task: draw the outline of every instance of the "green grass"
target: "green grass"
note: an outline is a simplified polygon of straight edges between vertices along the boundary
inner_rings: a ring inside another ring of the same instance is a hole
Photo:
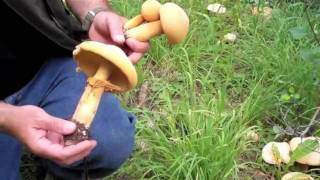
[[[152,48],[137,67],[140,84],[133,92],[120,96],[122,103],[130,111],[134,112],[138,118],[136,140],[136,149],[131,159],[114,175],[109,179],[190,179],[250,179],[250,175],[257,173],[266,177],[274,176],[278,178],[285,172],[278,168],[263,163],[260,156],[261,147],[267,142],[272,140],[286,140],[281,136],[277,139],[272,126],[278,126],[282,128],[291,127],[297,128],[308,123],[315,108],[319,103],[319,65],[302,59],[300,53],[301,49],[317,47],[311,33],[299,40],[293,39],[290,33],[291,29],[298,26],[308,27],[303,11],[303,3],[287,3],[275,4],[272,18],[268,19],[261,16],[252,16],[250,12],[250,5],[244,1],[223,0],[219,2],[226,5],[227,13],[223,15],[217,15],[209,14],[206,10],[207,5],[217,1],[185,0],[175,0],[175,2],[185,8],[190,18],[190,31],[185,41],[179,45],[168,46],[164,37],[151,40]],[[121,0],[112,3],[116,9],[127,16],[131,17],[138,13],[142,1]],[[137,107],[139,87],[148,81],[147,102],[141,107]],[[223,35],[229,32],[237,32],[239,37],[236,43],[223,43]],[[257,143],[253,143],[246,137],[246,133],[253,129],[258,132],[261,140]],[[280,98],[289,93],[294,93],[297,98],[286,101]]]

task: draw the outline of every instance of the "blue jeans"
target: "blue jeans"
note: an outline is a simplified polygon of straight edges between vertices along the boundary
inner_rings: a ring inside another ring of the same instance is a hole
[[[65,119],[69,119],[72,115],[85,87],[86,79],[85,74],[76,72],[76,65],[71,58],[61,58],[59,59],[53,59],[47,62],[40,70],[34,78],[21,90],[5,99],[6,102],[15,105],[35,105],[42,108],[51,115]],[[135,120],[134,116],[126,112],[120,105],[116,98],[109,93],[105,93],[102,97],[98,111],[90,129],[91,137],[96,140],[98,144],[88,157],[88,164],[90,177],[94,178],[103,177],[115,171],[130,155],[133,149],[135,128]],[[20,160],[22,152],[22,144],[12,137],[4,134],[0,134],[0,177],[6,177],[7,180],[13,180],[20,179],[19,170]],[[80,180],[83,173],[84,165],[83,161],[76,162],[69,166],[61,166],[49,160],[43,159],[43,165],[50,173],[57,177],[70,180],[75,179]]]

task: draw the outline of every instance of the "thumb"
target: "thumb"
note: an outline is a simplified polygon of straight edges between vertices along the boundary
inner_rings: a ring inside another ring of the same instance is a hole
[[[110,13],[107,17],[107,24],[110,34],[111,39],[116,43],[121,45],[124,44],[125,40],[125,38],[123,28],[123,21],[121,17],[114,13]]]
[[[76,128],[76,125],[72,122],[65,120],[57,118],[51,116],[39,122],[41,123],[39,124],[40,128],[44,129],[45,130],[50,131],[61,134],[65,135],[70,134],[74,132]]]

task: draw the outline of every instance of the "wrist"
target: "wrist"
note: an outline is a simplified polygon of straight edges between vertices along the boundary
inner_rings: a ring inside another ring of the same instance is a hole
[[[83,23],[84,20],[88,13],[94,9],[99,7],[100,8],[111,10],[110,8],[107,0],[65,0],[67,5],[69,8],[78,19]]]
[[[8,121],[11,121],[10,114],[14,114],[12,112],[15,107],[9,104],[3,103],[5,102],[0,102],[0,132],[5,132],[7,131],[7,127]]]

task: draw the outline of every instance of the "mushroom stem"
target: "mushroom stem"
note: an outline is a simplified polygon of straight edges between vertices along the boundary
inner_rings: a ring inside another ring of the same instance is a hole
[[[152,38],[156,36],[159,36],[163,32],[162,28],[161,23],[160,21],[156,21],[152,22],[146,23],[126,31],[126,36],[129,38],[133,38],[139,41],[145,42]]]
[[[99,68],[98,69],[93,77],[96,79],[103,80],[107,80],[110,75],[112,71],[110,68],[111,67],[104,64],[100,64]]]
[[[89,128],[94,118],[97,111],[100,100],[105,90],[106,89],[102,86],[95,87],[89,84],[87,84],[85,88],[85,90],[79,102],[75,112],[73,115],[72,119],[80,123],[85,125],[86,128]],[[104,65],[101,64],[98,69],[94,76],[93,75],[94,79],[103,80],[107,80],[110,75],[111,71],[108,66]]]
[[[144,19],[142,15],[138,15],[129,20],[125,23],[124,28],[126,30],[133,28],[140,25],[144,22]]]

